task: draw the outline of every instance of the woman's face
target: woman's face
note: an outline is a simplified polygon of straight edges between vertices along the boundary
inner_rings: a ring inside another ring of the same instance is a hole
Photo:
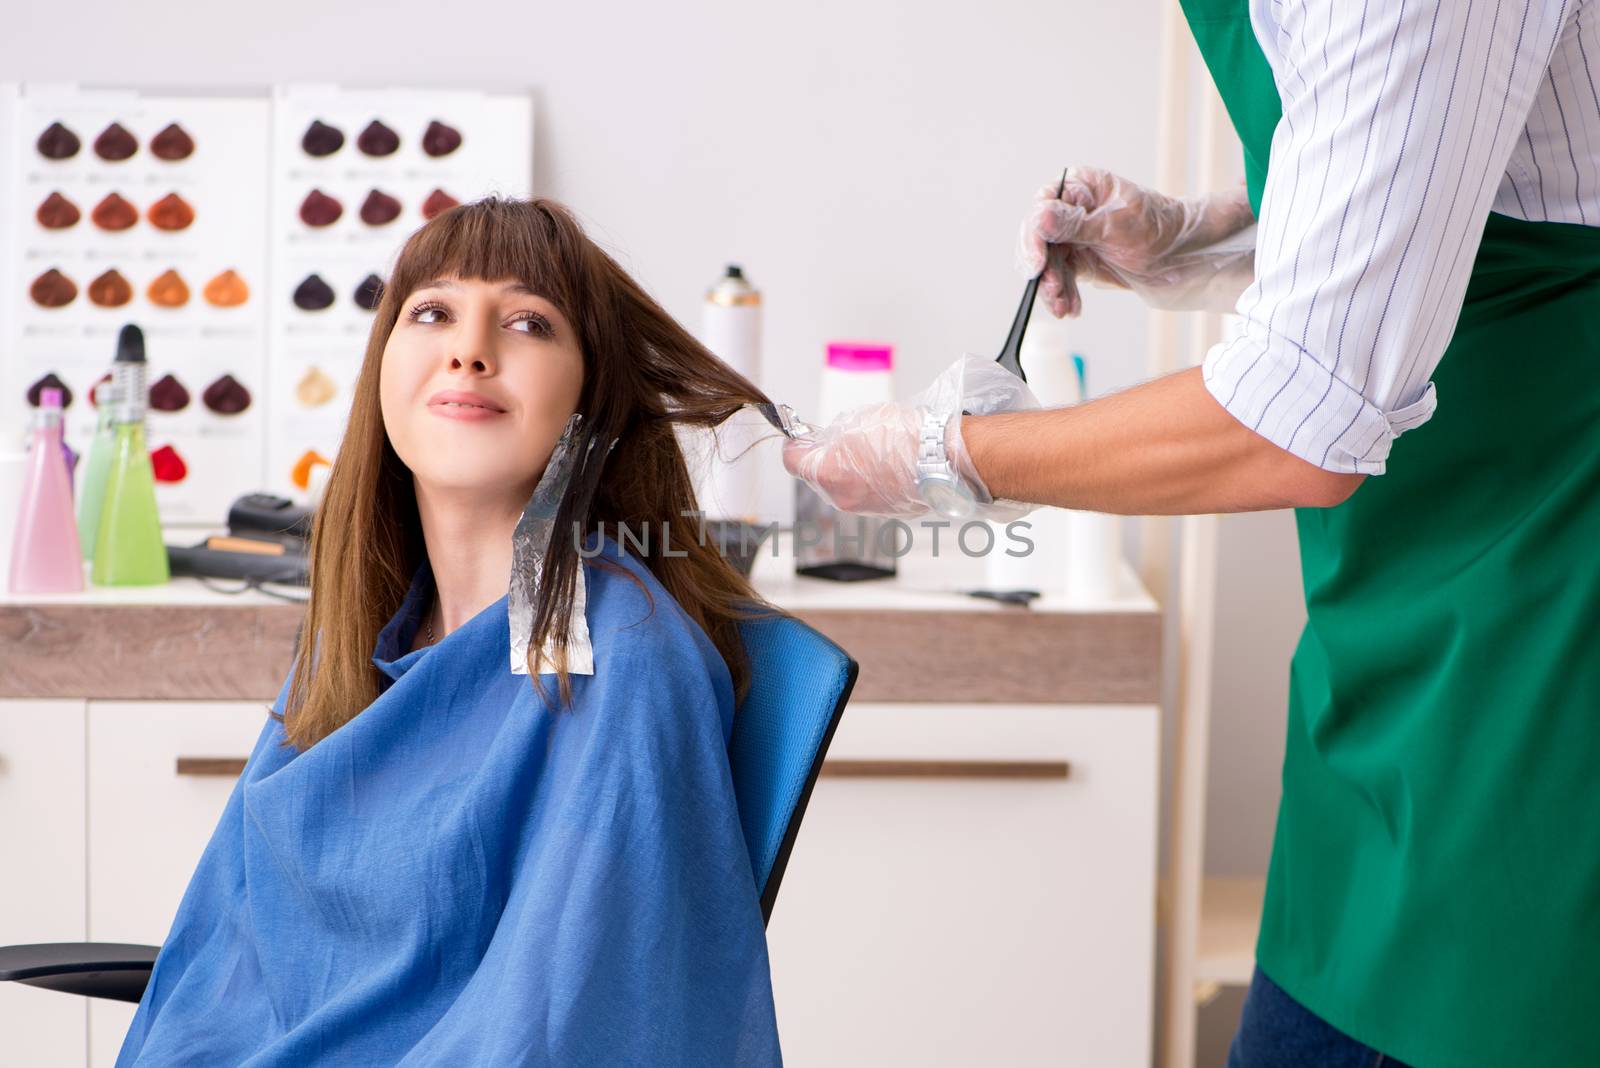
[[[383,353],[380,371],[380,403],[387,435],[397,454],[424,487],[438,491],[471,491],[515,497],[519,505],[531,494],[565,425],[577,406],[583,381],[583,359],[575,331],[553,304],[513,282],[446,277],[421,285],[406,298]]]

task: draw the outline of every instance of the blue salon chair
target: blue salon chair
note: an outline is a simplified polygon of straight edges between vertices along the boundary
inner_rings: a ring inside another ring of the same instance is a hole
[[[819,771],[858,674],[858,664],[847,653],[808,625],[790,616],[771,616],[741,622],[741,631],[753,670],[750,688],[736,715],[730,746],[730,761],[741,822],[756,880],[764,921],[769,921],[784,871]],[[140,1001],[160,947],[117,943],[56,943],[0,947],[0,981],[13,981],[74,994],[132,1002]]]

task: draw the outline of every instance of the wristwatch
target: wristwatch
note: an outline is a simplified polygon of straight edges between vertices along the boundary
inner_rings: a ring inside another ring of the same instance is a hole
[[[949,518],[965,518],[975,511],[974,496],[950,464],[945,447],[946,422],[943,417],[930,410],[925,412],[919,433],[919,447],[916,467],[918,494],[936,512]]]

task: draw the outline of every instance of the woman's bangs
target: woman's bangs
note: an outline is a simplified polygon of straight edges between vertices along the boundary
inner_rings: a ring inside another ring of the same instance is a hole
[[[398,260],[391,280],[401,300],[427,281],[448,277],[495,282],[515,280],[556,305],[563,315],[570,315],[571,300],[564,280],[573,274],[571,266],[558,262],[559,252],[544,216],[533,205],[490,198],[469,203],[450,210],[427,224],[408,241]]]

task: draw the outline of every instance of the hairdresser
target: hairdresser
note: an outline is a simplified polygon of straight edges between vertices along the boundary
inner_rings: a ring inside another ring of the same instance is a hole
[[[1089,166],[1049,183],[1025,218],[1020,255],[1055,315],[1078,313],[1086,282],[1132,289],[1156,305],[1235,311],[1241,328],[1194,367],[1070,409],[1018,411],[981,361],[962,361],[913,404],[858,410],[786,448],[785,465],[843,508],[878,515],[997,515],[1022,502],[1134,515],[1296,509],[1308,622],[1292,660],[1282,797],[1252,980],[1229,1068],[1401,1065],[1449,1068],[1600,1066],[1600,445],[1600,66],[1600,14],[1590,0],[1363,3],[1183,0],[1190,26],[1244,146],[1246,189],[1178,199]]]

